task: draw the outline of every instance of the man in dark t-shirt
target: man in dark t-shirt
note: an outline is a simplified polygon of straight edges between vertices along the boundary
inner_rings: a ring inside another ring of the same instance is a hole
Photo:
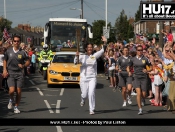
[[[3,64],[3,75],[4,77],[8,77],[7,79],[7,83],[9,87],[9,92],[10,98],[8,106],[8,109],[12,109],[13,108],[14,98],[14,94],[15,90],[17,92],[15,105],[14,109],[14,113],[20,113],[19,109],[18,111],[18,106],[20,102],[21,98],[21,88],[23,87],[24,81],[24,67],[25,67],[29,66],[30,62],[28,57],[26,53],[21,49],[20,48],[20,43],[21,39],[20,36],[15,35],[14,37],[13,35],[13,47],[10,48],[5,52]]]

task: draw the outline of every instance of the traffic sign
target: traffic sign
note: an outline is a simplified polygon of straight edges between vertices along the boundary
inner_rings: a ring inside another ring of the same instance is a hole
[[[104,37],[108,39],[109,37],[110,27],[109,29],[109,26],[107,30],[106,27],[103,27],[103,36],[106,36]]]

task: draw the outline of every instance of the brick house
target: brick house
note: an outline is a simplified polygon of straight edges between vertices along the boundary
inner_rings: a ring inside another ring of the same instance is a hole
[[[136,21],[138,22],[134,22],[134,33],[137,34],[147,34],[148,38],[152,39],[153,35],[156,36],[156,39],[159,39],[159,22],[157,21]],[[163,21],[164,25],[163,23],[163,29],[166,30],[170,30],[170,28],[173,35],[174,37],[175,35],[175,21]],[[162,0],[147,0],[148,2],[151,1],[158,2]],[[173,3],[175,0],[172,0]]]

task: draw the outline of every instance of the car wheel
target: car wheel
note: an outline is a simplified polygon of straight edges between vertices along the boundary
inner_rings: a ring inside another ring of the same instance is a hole
[[[50,88],[51,88],[51,84],[48,84],[47,82],[47,87]]]
[[[43,72],[43,79],[46,80],[47,78],[47,71],[45,69]]]

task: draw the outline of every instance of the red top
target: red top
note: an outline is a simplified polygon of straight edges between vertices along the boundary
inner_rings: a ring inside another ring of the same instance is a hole
[[[30,56],[32,56],[33,52],[31,51],[29,51],[28,54]]]
[[[172,43],[173,39],[173,35],[170,33],[167,35],[168,41],[171,41]]]

